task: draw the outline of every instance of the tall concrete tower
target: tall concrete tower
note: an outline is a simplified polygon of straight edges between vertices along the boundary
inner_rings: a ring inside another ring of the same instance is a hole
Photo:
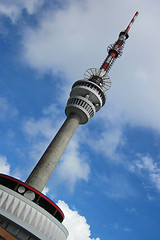
[[[108,55],[100,68],[100,69],[91,68],[86,71],[84,75],[84,79],[75,82],[72,87],[65,111],[67,118],[62,126],[48,147],[31,173],[25,183],[12,177],[6,175],[0,174],[0,239],[11,240],[39,240],[63,240],[67,239],[68,233],[67,229],[62,224],[64,217],[63,213],[55,203],[41,193],[49,179],[79,124],[86,124],[95,114],[98,111],[103,107],[106,101],[105,91],[109,89],[111,85],[110,77],[107,74],[115,60],[122,55],[122,51],[129,32],[130,28],[138,14],[138,11],[136,13],[131,21],[125,31],[121,32],[117,41],[108,47]]]

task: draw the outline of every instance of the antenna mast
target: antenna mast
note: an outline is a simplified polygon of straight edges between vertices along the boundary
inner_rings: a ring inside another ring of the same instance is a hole
[[[118,57],[122,56],[123,50],[125,43],[129,36],[128,33],[131,27],[139,13],[137,11],[127,27],[124,31],[120,32],[118,40],[113,44],[109,45],[107,51],[108,49],[108,55],[104,62],[103,63],[100,69],[104,69],[106,73],[109,72],[110,69],[114,62]]]
[[[103,88],[103,90],[107,90],[109,89],[111,85],[111,81],[108,76],[107,74],[110,70],[112,66],[116,59],[122,56],[123,50],[125,43],[129,36],[128,33],[137,16],[139,15],[139,12],[136,12],[134,16],[127,27],[124,31],[120,32],[118,40],[113,44],[109,45],[107,49],[108,51],[108,55],[101,66],[100,69],[91,68],[86,71],[83,77],[91,81],[95,82]]]

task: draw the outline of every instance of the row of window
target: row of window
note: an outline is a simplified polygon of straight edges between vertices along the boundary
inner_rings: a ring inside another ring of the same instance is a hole
[[[81,99],[75,98],[69,98],[67,105],[70,104],[74,104],[78,105],[82,107],[89,113],[90,117],[90,118],[94,116],[94,112],[93,107],[88,104],[88,103]]]
[[[97,92],[102,100],[103,104],[105,103],[105,99],[103,91],[94,84],[91,82],[81,81],[77,81],[73,86],[73,88],[79,86],[84,86],[89,88],[95,91],[96,91],[96,94]]]

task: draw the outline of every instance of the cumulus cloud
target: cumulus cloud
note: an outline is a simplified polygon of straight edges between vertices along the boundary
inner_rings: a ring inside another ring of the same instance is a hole
[[[0,156],[0,171],[1,173],[9,175],[10,173],[10,164],[8,162],[6,157],[1,155]]]
[[[8,17],[12,20],[13,23],[17,22],[16,21],[21,15],[24,9],[25,10],[28,12],[28,14],[32,14],[43,4],[44,0],[22,0],[24,1],[18,0],[11,1],[7,0],[3,1],[4,0],[0,0],[0,14],[2,14]]]
[[[147,182],[149,181],[151,183],[156,187],[159,192],[160,190],[160,168],[157,162],[154,160],[148,155],[147,156],[139,155],[137,160],[135,160],[133,164],[130,166],[130,170],[136,173],[138,173],[145,178]]]
[[[90,227],[87,223],[86,218],[83,216],[82,216],[76,211],[71,210],[67,204],[63,201],[59,200],[57,204],[62,210],[64,212],[65,218],[63,223],[65,227],[66,227],[69,232],[69,236],[68,236],[67,240],[100,240],[100,238],[90,238],[91,234]]]

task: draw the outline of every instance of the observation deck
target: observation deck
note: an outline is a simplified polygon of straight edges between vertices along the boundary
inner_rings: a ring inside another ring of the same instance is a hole
[[[39,240],[37,239],[46,240],[64,240],[68,237],[68,232],[62,223],[64,215],[60,208],[53,202],[48,198],[40,192],[19,180],[9,176],[0,173],[0,236],[7,240]]]
[[[105,91],[109,89],[111,85],[111,81],[105,71],[100,69],[90,68],[84,74],[84,78],[83,80],[79,80],[74,83],[72,87],[65,111],[65,112],[68,118],[71,114],[76,114],[80,119],[80,124],[84,124],[88,122],[95,114],[97,112],[103,107],[106,102],[106,98]]]

